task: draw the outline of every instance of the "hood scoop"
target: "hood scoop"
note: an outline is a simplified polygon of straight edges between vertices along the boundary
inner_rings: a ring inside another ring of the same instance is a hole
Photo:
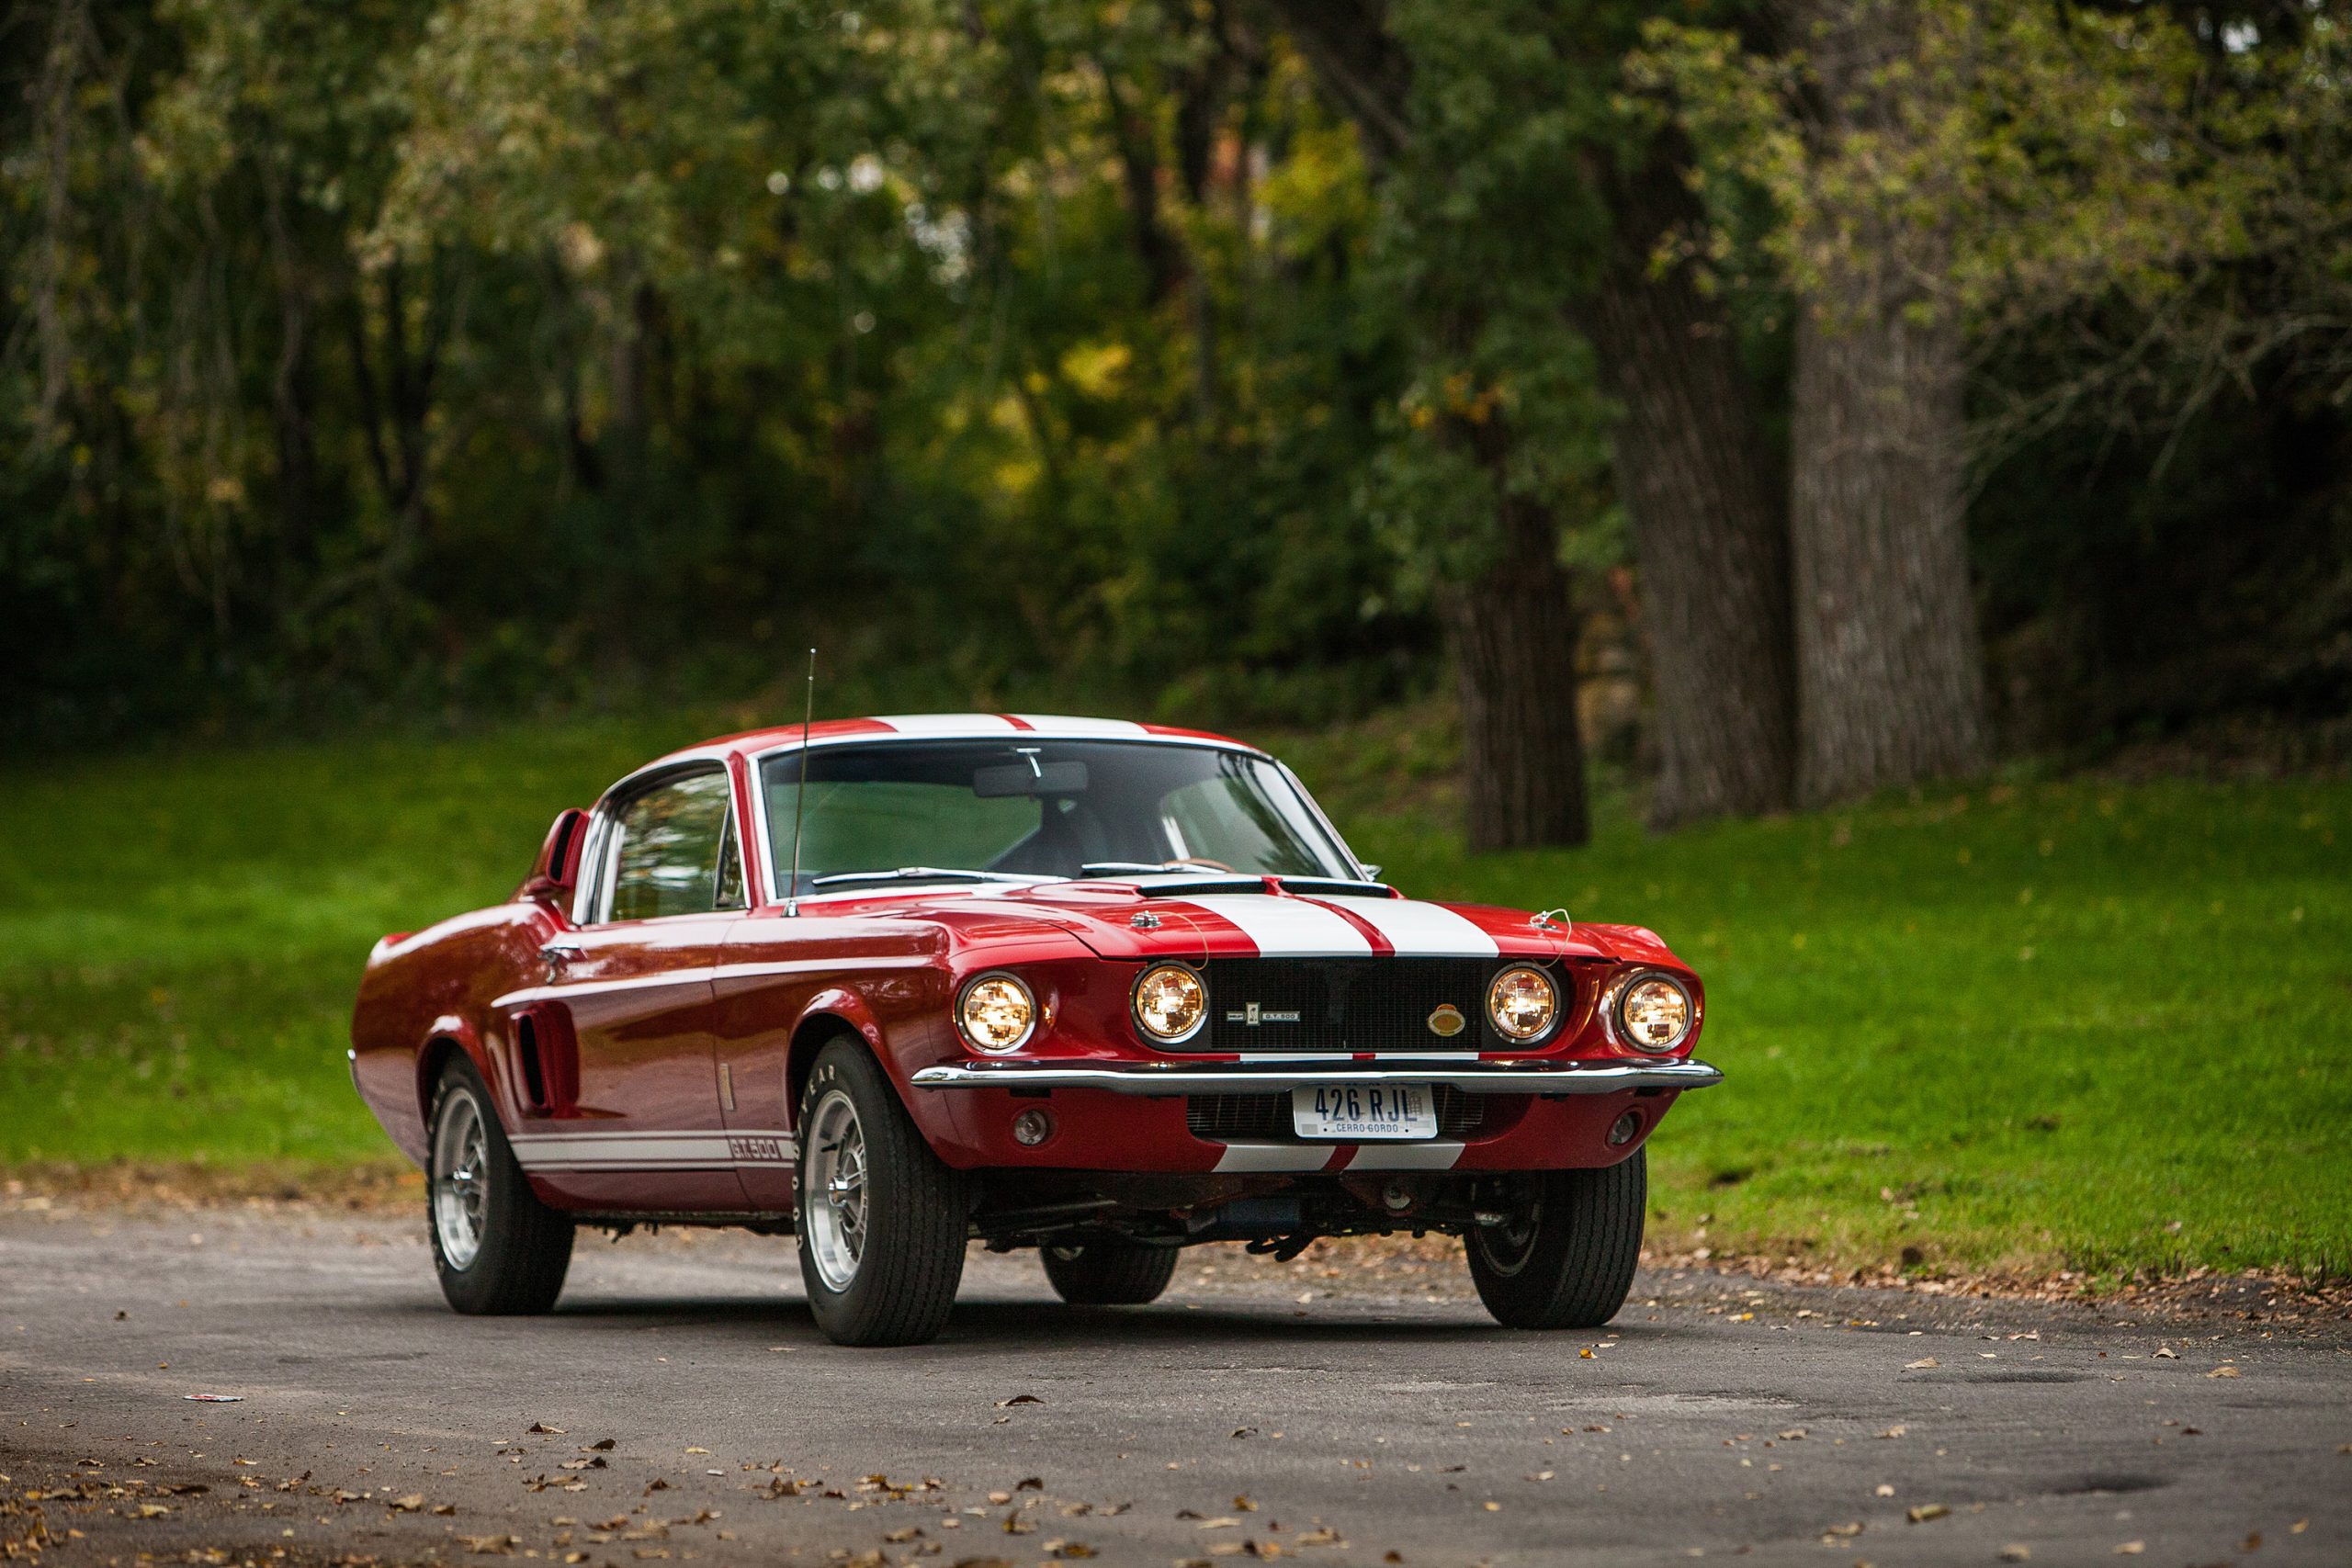
[[[1142,898],[1182,898],[1223,895],[1269,895],[1277,891],[1299,896],[1399,897],[1395,889],[1382,883],[1341,878],[1180,872],[1091,877],[1064,886],[1114,889]]]

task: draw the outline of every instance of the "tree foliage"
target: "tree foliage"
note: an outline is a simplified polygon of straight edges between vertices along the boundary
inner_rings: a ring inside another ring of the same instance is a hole
[[[1841,76],[1830,47],[1853,6],[1590,0],[16,0],[0,21],[0,731],[17,744],[106,740],[142,728],[765,692],[809,641],[927,701],[1061,700],[1227,718],[1320,719],[1433,686],[1450,658],[1504,735],[1575,707],[1577,681],[1632,661],[1658,674],[1633,762],[1657,771],[1660,818],[1772,807],[1788,796],[1786,510],[1794,323],[1828,277],[1882,267],[1902,283],[1901,319],[1943,322],[1959,344],[1970,556],[2001,723],[2022,741],[2195,717],[2200,672],[2227,666],[2229,700],[2339,712],[2351,674],[2352,522],[2344,473],[2352,369],[2344,17],[2333,3],[2112,4],[1937,0],[1905,7],[1901,48]],[[1510,766],[1577,768],[1575,725]],[[1582,809],[1566,797],[1519,805],[1545,837]],[[1509,645],[1492,607],[1532,581]],[[2301,561],[2301,595],[2261,589]],[[2128,613],[2156,594],[2165,635]]]

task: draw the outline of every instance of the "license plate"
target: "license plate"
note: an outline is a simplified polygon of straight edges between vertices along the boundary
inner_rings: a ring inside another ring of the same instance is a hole
[[[1433,1139],[1439,1133],[1432,1095],[1427,1084],[1319,1084],[1293,1090],[1294,1124],[1296,1134],[1303,1138],[1358,1141]]]

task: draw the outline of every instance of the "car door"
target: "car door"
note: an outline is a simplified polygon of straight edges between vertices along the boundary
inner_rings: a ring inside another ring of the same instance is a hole
[[[634,782],[598,813],[573,929],[550,937],[543,952],[548,981],[527,994],[542,1034],[567,1036],[561,1101],[522,1127],[513,1141],[526,1168],[567,1201],[615,1211],[735,1211],[744,1204],[730,1158],[716,1066],[712,973],[726,930],[742,908],[742,868],[729,778],[724,765],[711,761]]]

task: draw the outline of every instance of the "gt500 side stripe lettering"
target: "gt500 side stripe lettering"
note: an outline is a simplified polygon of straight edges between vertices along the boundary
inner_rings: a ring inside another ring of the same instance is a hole
[[[593,1133],[510,1135],[518,1164],[527,1170],[594,1170],[723,1168],[791,1164],[796,1154],[792,1135],[780,1130],[664,1134]]]

